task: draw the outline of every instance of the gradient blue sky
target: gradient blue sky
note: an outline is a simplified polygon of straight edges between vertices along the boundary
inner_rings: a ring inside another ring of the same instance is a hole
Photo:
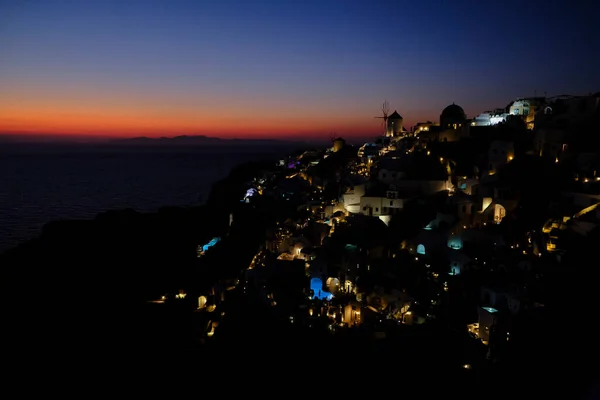
[[[0,132],[103,135],[118,136],[198,134],[226,137],[314,137],[336,133],[346,137],[380,133],[377,116],[384,98],[405,117],[405,126],[426,120],[437,120],[442,109],[453,102],[462,106],[470,117],[490,108],[503,107],[517,96],[572,94],[585,94],[600,90],[597,59],[600,52],[600,7],[593,2],[577,4],[563,1],[360,1],[190,0],[86,0],[70,1],[0,0]]]

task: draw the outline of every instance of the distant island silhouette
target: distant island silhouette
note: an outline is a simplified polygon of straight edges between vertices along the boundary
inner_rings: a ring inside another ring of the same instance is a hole
[[[254,138],[222,138],[203,135],[182,135],[169,137],[165,136],[156,138],[143,136],[122,138],[116,138],[80,135],[30,134],[0,133],[0,143],[5,144],[83,144],[106,145],[147,146],[232,146],[230,145],[255,146],[294,145],[298,146],[313,145],[317,144],[323,145],[328,139],[318,140],[278,139]]]
[[[213,137],[202,135],[180,135],[182,136],[153,138],[143,136],[141,137],[126,138],[109,140],[108,142],[112,144],[139,145],[222,145],[241,144],[264,145],[273,145],[297,143],[302,143],[298,141],[275,139],[253,139],[223,138]]]

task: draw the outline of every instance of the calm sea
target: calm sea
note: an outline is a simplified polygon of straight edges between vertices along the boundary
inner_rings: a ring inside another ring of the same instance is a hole
[[[291,149],[277,146],[265,148],[258,147],[174,148],[112,148],[87,145],[72,146],[58,145],[14,146],[0,148],[0,252],[40,233],[42,226],[47,222],[59,219],[82,219],[94,217],[97,213],[110,209],[130,208],[144,212],[154,211],[163,206],[185,206],[202,204],[207,199],[213,182],[227,176],[232,167],[242,162],[279,156]]]

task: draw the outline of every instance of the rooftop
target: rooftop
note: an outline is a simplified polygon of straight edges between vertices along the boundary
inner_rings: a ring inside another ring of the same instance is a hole
[[[401,115],[395,110],[388,118],[389,119],[403,119]]]

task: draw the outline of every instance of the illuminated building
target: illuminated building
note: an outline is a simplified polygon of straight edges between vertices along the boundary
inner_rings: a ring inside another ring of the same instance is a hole
[[[388,117],[387,122],[386,137],[397,137],[402,136],[405,132],[403,125],[403,118],[396,110]]]

